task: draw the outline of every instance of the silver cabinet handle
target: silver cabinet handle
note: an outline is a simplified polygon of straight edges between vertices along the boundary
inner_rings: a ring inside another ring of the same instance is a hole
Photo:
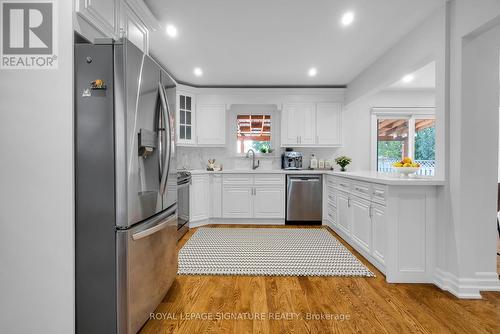
[[[351,200],[349,196],[348,198],[348,205],[349,209],[351,205],[350,203],[350,199]]]
[[[372,218],[373,217],[372,208],[372,204],[370,204],[369,209],[369,217]]]
[[[367,192],[363,189],[358,187],[355,187],[355,190],[359,192],[365,193]]]

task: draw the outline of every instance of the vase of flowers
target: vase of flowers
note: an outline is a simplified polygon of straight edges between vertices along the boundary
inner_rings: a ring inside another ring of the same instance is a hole
[[[341,171],[344,172],[346,171],[346,166],[350,164],[352,160],[352,159],[346,156],[340,156],[335,159],[335,162],[341,167]]]

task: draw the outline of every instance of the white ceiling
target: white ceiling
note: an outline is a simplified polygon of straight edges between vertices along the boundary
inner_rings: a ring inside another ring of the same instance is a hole
[[[445,0],[236,0],[200,0],[196,1],[176,0],[144,0],[161,24],[174,24],[178,30],[178,37],[174,39],[167,37],[164,28],[151,34],[151,52],[169,71],[179,81],[197,85],[290,86],[346,85],[358,74],[367,67],[441,5]],[[341,15],[347,11],[355,12],[355,22],[347,28],[340,25]],[[316,77],[308,77],[307,72],[310,67],[317,67],[318,73]],[[195,66],[203,69],[203,76],[197,77],[192,73]]]
[[[436,62],[432,62],[412,73],[407,73],[414,77],[413,81],[406,83],[401,80],[398,81],[389,86],[389,89],[430,89],[435,88],[436,84]]]

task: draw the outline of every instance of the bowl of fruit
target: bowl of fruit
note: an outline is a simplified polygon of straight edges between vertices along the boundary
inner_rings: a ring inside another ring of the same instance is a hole
[[[400,173],[401,177],[406,177],[407,179],[410,175],[415,173],[420,169],[420,165],[412,160],[411,158],[407,157],[406,157],[399,161],[394,163],[393,166],[395,170],[399,173]]]

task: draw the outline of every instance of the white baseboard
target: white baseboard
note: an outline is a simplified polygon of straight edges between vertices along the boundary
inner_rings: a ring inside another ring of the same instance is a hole
[[[241,225],[285,225],[285,219],[235,219],[212,218],[208,219],[194,222],[189,222],[189,227],[192,228],[203,226],[211,224],[215,224],[234,225],[234,224]]]
[[[500,283],[497,272],[477,272],[475,278],[460,278],[453,274],[436,268],[434,276],[434,284],[442,289],[451,293],[459,298],[466,299],[482,299],[480,291],[500,291]]]

